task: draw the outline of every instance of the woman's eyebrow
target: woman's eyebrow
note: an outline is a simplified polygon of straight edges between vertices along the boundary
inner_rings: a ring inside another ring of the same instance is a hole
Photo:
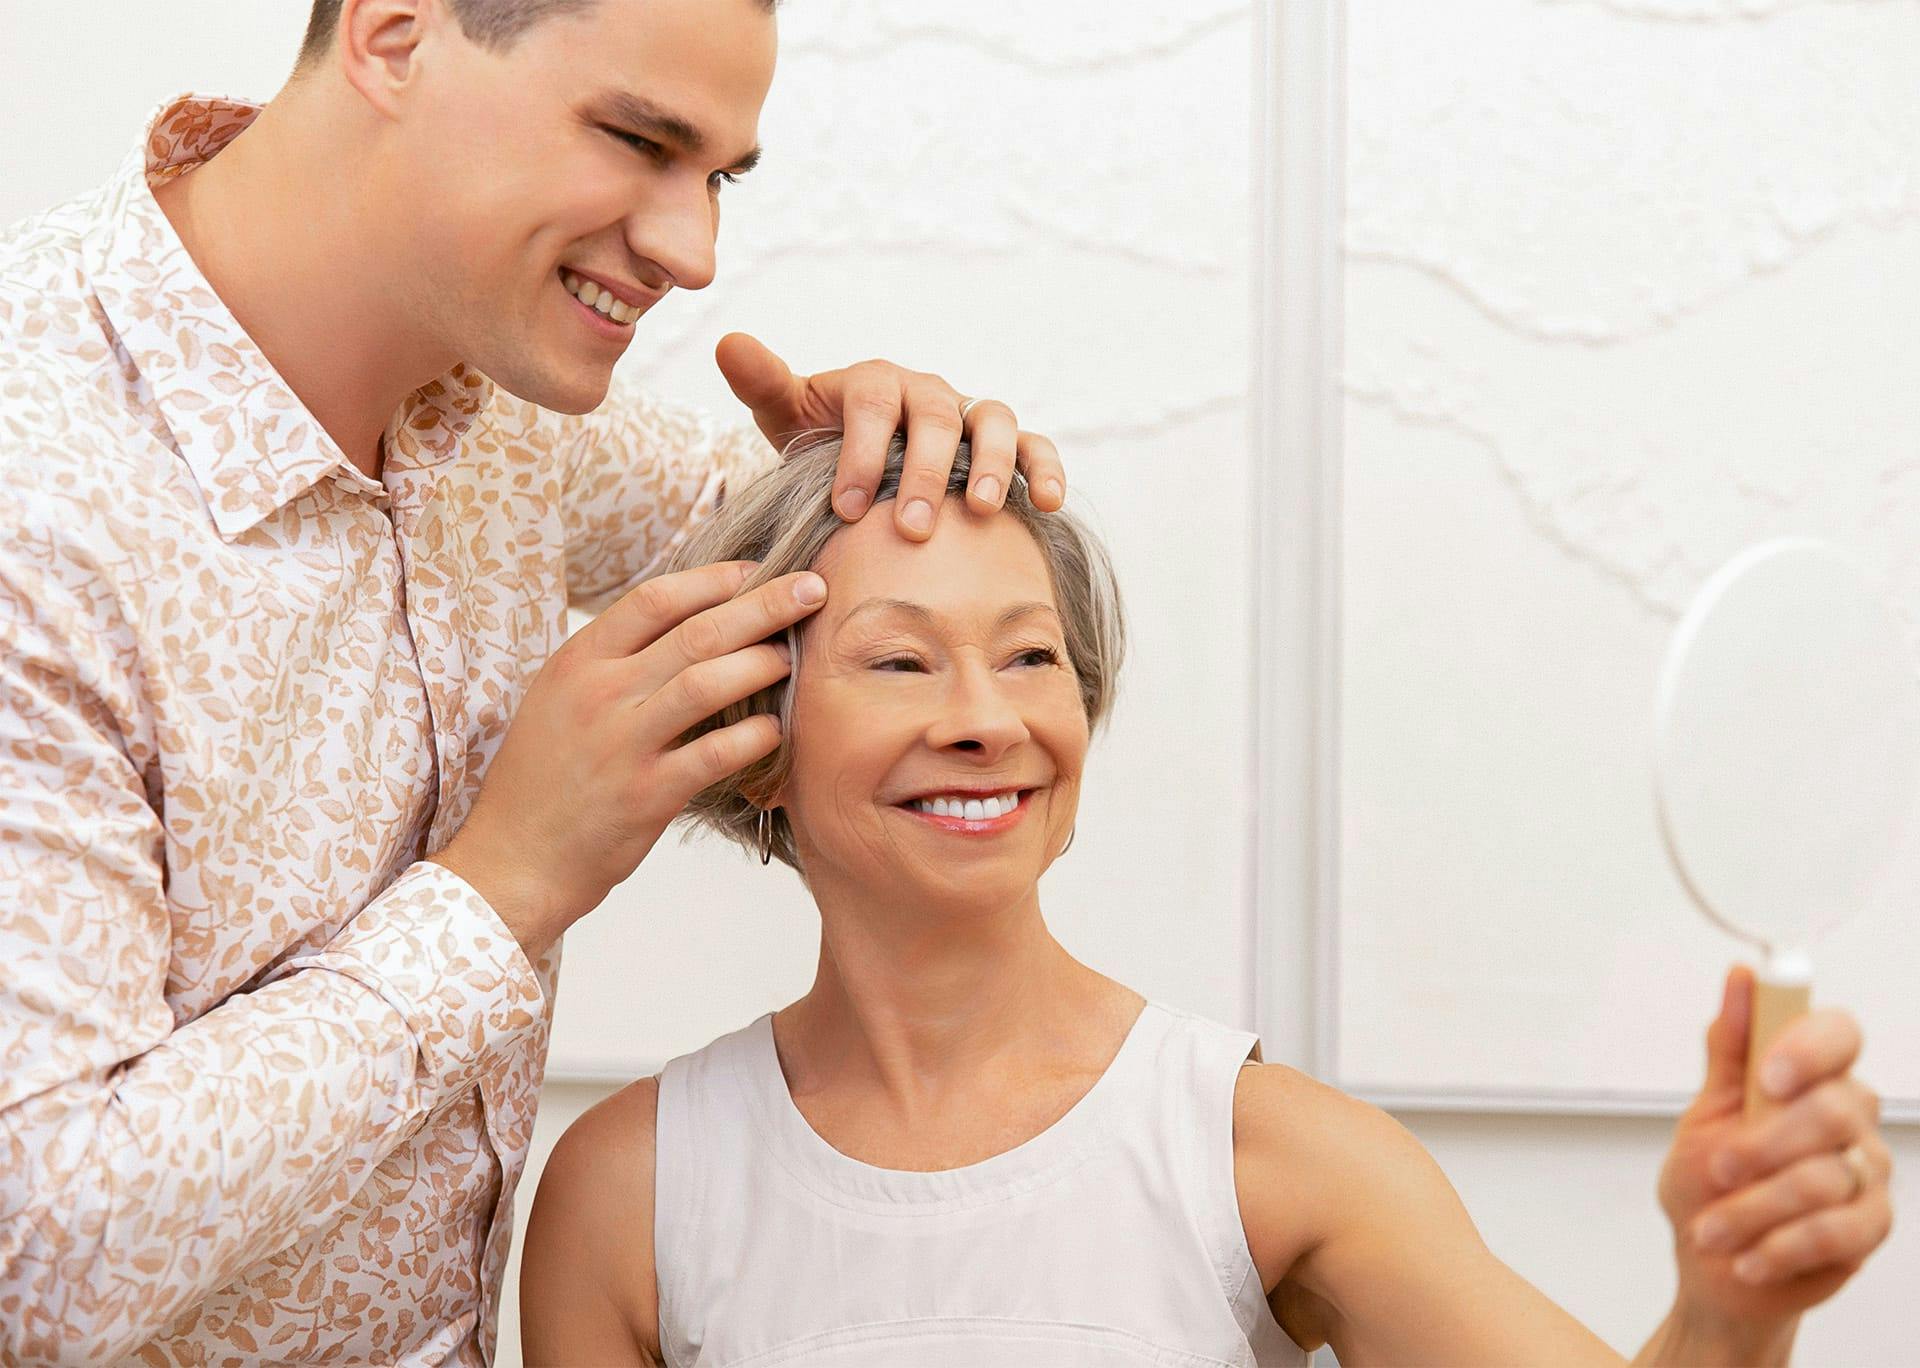
[[[858,616],[868,612],[889,612],[909,618],[917,625],[930,629],[936,625],[935,615],[923,605],[911,601],[887,597],[874,597],[864,601],[851,610],[839,625],[841,629],[847,628]],[[999,615],[993,626],[993,631],[1001,631],[1021,618],[1037,613],[1044,613],[1057,618],[1057,611],[1052,604],[1039,601],[1029,601],[1010,606]]]

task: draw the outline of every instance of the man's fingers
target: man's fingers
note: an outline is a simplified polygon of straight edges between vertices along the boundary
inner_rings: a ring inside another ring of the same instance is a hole
[[[606,608],[578,634],[600,658],[628,657],[650,646],[687,618],[733,599],[755,566],[751,561],[718,562],[677,573],[651,577]]]
[[[963,433],[959,395],[946,383],[930,376],[914,378],[906,387],[906,447],[894,512],[896,528],[910,540],[924,540],[930,535],[946,493],[948,482]]]
[[[789,399],[795,379],[785,362],[757,339],[748,334],[735,332],[724,336],[716,346],[715,360],[729,386],[740,401],[755,413]]]
[[[710,731],[665,754],[653,776],[682,805],[706,788],[774,751],[781,741],[780,719],[769,714],[755,714],[731,725]]]
[[[1024,432],[1018,433],[1017,464],[1028,481],[1030,498],[1036,508],[1050,512],[1059,510],[1064,503],[1066,490],[1064,469],[1057,449],[1051,440],[1036,433]]]
[[[1830,1151],[1803,1158],[1766,1179],[1752,1184],[1712,1204],[1693,1221],[1690,1232],[1696,1246],[1707,1253],[1740,1251],[1780,1225],[1828,1207],[1843,1206],[1865,1194],[1855,1192],[1855,1172],[1839,1151]],[[1883,1145],[1876,1141],[1862,1144],[1871,1178],[1870,1185],[1884,1182],[1891,1166]]]
[[[1711,1174],[1725,1190],[1774,1172],[1803,1157],[1840,1149],[1874,1134],[1880,1102],[1873,1090],[1850,1078],[1828,1080],[1805,1093],[1753,1129],[1730,1140],[1712,1162]]]
[[[689,667],[736,652],[783,632],[789,626],[818,609],[825,596],[825,582],[816,572],[806,571],[777,578],[685,620],[635,658],[639,665],[631,684],[638,702],[644,702]]]
[[[1812,1011],[1788,1024],[1769,1048],[1760,1066],[1762,1085],[1771,1096],[1784,1100],[1826,1079],[1845,1075],[1857,1060],[1862,1044],[1862,1033],[1852,1014],[1840,1009],[1826,1008]]]
[[[1775,1282],[1833,1267],[1850,1268],[1864,1260],[1885,1238],[1891,1228],[1892,1212],[1886,1186],[1875,1184],[1853,1203],[1827,1207],[1777,1227],[1732,1262],[1734,1276],[1751,1283]]]
[[[791,670],[787,644],[767,642],[690,665],[641,704],[641,723],[635,738],[643,751],[661,750],[696,725],[787,677]]]
[[[1016,466],[1018,434],[1016,417],[1008,406],[998,401],[983,400],[974,404],[967,416],[971,455],[968,494],[969,506],[981,513],[991,512],[1002,506]]]
[[[893,368],[878,362],[852,367],[845,373],[840,400],[842,436],[841,455],[834,483],[832,506],[845,521],[857,521],[871,506],[885,466],[887,450],[902,421],[905,406],[902,387]]]

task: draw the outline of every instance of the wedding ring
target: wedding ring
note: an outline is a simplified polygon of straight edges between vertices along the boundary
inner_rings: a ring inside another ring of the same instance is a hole
[[[1863,1146],[1858,1141],[1842,1151],[1841,1156],[1853,1178],[1853,1189],[1846,1200],[1850,1202],[1856,1199],[1865,1191],[1871,1180],[1871,1173],[1868,1159]]]
[[[972,409],[983,401],[980,397],[963,400],[960,406],[960,416],[963,426]]]

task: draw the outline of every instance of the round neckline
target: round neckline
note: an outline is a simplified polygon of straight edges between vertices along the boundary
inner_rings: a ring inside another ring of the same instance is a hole
[[[836,1204],[876,1212],[928,1213],[984,1204],[1052,1182],[1084,1161],[1113,1131],[1102,1122],[1127,1091],[1166,1025],[1167,1014],[1150,1000],[1143,1005],[1106,1068],[1068,1110],[1035,1135],[1009,1149],[962,1167],[930,1171],[883,1168],[842,1153],[815,1131],[793,1099],[778,1058],[771,1012],[752,1023],[739,1079],[779,1160],[793,1175],[820,1196]]]

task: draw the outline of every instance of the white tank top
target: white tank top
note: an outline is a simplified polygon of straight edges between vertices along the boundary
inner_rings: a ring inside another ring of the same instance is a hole
[[[1157,1004],[1146,1006],[1107,1071],[1069,1112],[1032,1140],[977,1164],[935,1173],[874,1168],[834,1150],[810,1126],[792,1101],[776,1055],[770,1015],[668,1064],[661,1077],[657,1115],[655,1244],[661,1343],[667,1368],[757,1368],[803,1364],[850,1368],[980,1368],[984,1365],[1244,1367],[1309,1363],[1272,1316],[1246,1243],[1234,1189],[1232,1091],[1255,1037]]]

